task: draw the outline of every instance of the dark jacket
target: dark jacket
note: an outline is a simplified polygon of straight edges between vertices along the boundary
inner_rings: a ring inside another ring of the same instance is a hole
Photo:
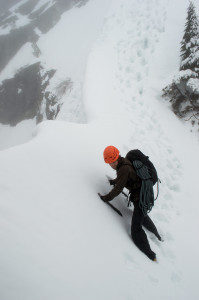
[[[119,157],[118,163],[116,171],[117,173],[117,177],[113,181],[114,187],[107,195],[103,196],[103,200],[107,202],[110,201],[121,193],[124,187],[128,189],[132,195],[133,201],[138,201],[139,199],[141,185],[141,181],[139,177],[137,175],[131,163],[128,159],[121,157]]]

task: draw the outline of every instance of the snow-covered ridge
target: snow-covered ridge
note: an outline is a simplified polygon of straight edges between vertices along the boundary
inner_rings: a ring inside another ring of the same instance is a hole
[[[71,116],[76,114],[74,101],[82,96],[87,119],[84,124],[67,122],[67,105],[62,107],[62,121],[48,121],[40,123],[33,131],[33,138],[28,142],[0,152],[0,192],[0,237],[3,242],[0,251],[0,266],[1,298],[5,300],[58,299],[82,300],[131,299],[196,300],[199,292],[197,283],[198,255],[199,250],[197,241],[198,229],[198,176],[196,167],[199,163],[198,154],[198,144],[194,138],[159,99],[161,84],[167,80],[166,74],[175,71],[176,65],[165,55],[165,61],[160,64],[160,58],[175,44],[174,54],[178,53],[178,43],[173,44],[184,24],[176,17],[175,38],[168,35],[168,20],[170,23],[174,8],[181,12],[179,19],[186,11],[187,1],[157,1],[118,0],[112,2],[106,16],[106,21],[99,36],[95,37],[95,43],[89,53],[82,84],[70,99]],[[159,242],[150,233],[146,232],[151,246],[157,255],[158,263],[152,262],[134,246],[130,236],[130,229],[133,207],[128,208],[124,195],[119,195],[112,203],[121,210],[123,217],[119,216],[98,198],[97,192],[104,194],[111,189],[105,176],[115,177],[115,173],[103,160],[103,149],[110,144],[117,146],[123,156],[132,148],[138,148],[148,155],[157,168],[161,181],[159,197],[150,215],[164,239],[164,243]],[[154,9],[159,17],[165,16],[161,31],[154,20]],[[142,18],[131,17],[134,11]],[[58,57],[53,64],[62,60]],[[58,73],[63,74],[64,66]],[[51,33],[54,37],[58,30]],[[59,48],[56,53],[62,54]],[[43,50],[46,44],[43,40]],[[49,58],[46,65],[51,63]]]

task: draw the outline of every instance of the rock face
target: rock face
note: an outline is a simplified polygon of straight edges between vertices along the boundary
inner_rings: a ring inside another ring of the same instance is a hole
[[[21,0],[7,0],[5,1],[1,1],[0,4],[0,12],[2,13],[7,10],[15,4],[19,2]]]
[[[23,119],[21,118],[27,119],[34,118],[37,113],[38,108],[41,103],[42,99],[41,86],[41,79],[39,73],[39,65],[38,63],[24,69],[20,72],[16,74],[14,78],[10,79],[4,81],[0,88],[1,101],[0,102],[0,118],[1,122],[6,124],[15,125]]]
[[[25,68],[18,72],[13,78],[5,80],[0,87],[0,93],[1,97],[0,104],[0,117],[1,123],[8,124],[14,126],[19,122],[25,119],[31,119],[37,116],[37,121],[42,121],[43,117],[41,113],[41,105],[44,98],[45,90],[49,82],[50,78],[54,75],[55,71],[54,70],[44,75],[47,77],[43,86],[42,83],[43,79],[41,75],[41,68],[40,63],[36,63]]]
[[[60,19],[62,14],[67,10],[71,9],[74,5],[79,7],[85,4],[89,0],[60,0],[45,2],[45,4],[37,9],[38,0],[28,0],[19,6],[20,2],[14,7],[0,15],[0,72],[5,69],[10,60],[15,56],[22,46],[28,42],[32,44],[33,55],[39,59],[40,51],[37,45],[40,36],[36,32],[36,28],[45,35],[51,28],[55,26]],[[56,70],[49,70],[41,73],[41,63],[40,62],[27,66],[21,66],[13,78],[4,80],[0,85],[0,123],[15,125],[22,120],[36,117],[38,122],[42,120],[44,116],[48,119],[55,118],[61,106],[55,103],[59,100],[56,96],[47,92],[47,87]],[[24,26],[17,25],[20,17],[25,16],[27,21]],[[64,82],[63,85],[66,88],[71,85],[70,79],[68,82]],[[42,83],[45,76],[45,84]]]
[[[36,43],[38,39],[38,37],[33,30],[31,25],[27,25],[27,26],[22,27],[11,31],[9,34],[0,36],[0,54],[1,52],[0,59],[0,71],[4,69],[10,60],[19,50],[25,43],[29,42]]]

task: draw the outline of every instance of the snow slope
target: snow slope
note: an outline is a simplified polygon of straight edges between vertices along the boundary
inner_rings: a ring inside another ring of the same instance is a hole
[[[84,124],[71,123],[66,120],[43,122],[34,129],[32,141],[16,146],[0,152],[0,195],[0,234],[2,245],[0,252],[0,299],[6,300],[57,299],[84,300],[157,299],[174,300],[197,299],[199,290],[197,283],[198,256],[199,246],[197,242],[198,226],[198,183],[197,168],[199,164],[198,151],[198,142],[160,100],[160,87],[175,70],[179,43],[178,35],[183,29],[188,1],[128,0],[114,0],[106,12],[106,19],[88,57],[82,93],[87,120]],[[106,193],[110,190],[105,174],[114,177],[114,171],[104,164],[102,154],[105,147],[110,144],[116,145],[124,156],[130,148],[138,148],[149,155],[157,168],[161,181],[160,194],[153,210],[150,214],[165,241],[161,243],[147,232],[152,249],[157,253],[158,263],[152,262],[134,246],[130,236],[130,229],[133,207],[127,208],[125,196],[119,195],[112,203],[121,210],[123,217],[119,216],[97,197],[97,192]],[[180,17],[173,20],[173,10],[178,10]],[[171,38],[171,22],[175,29]],[[174,46],[172,60],[170,50]],[[160,63],[160,57],[165,59]]]

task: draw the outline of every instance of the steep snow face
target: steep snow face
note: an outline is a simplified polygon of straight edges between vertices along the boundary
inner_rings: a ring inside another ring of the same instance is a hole
[[[87,63],[88,58],[103,25],[106,14],[112,0],[92,0],[80,9],[75,7],[63,15],[61,20],[55,28],[50,31],[48,35],[41,36],[38,45],[42,53],[41,59],[45,61],[44,65],[47,69],[54,68],[57,70],[53,85],[56,86],[62,81],[70,77],[72,83],[71,87],[61,99],[62,107],[57,117],[58,120],[66,120],[74,122],[84,123],[87,122],[87,117],[84,110],[83,95],[83,85]]]
[[[107,10],[110,5],[111,0],[106,1],[92,0],[80,9],[78,7],[74,7],[63,14],[61,20],[47,35],[43,35],[38,42],[38,46],[42,52],[42,56],[49,68],[54,68],[71,78],[72,78],[72,81],[82,80],[84,75],[88,55],[92,48],[93,44],[97,37],[102,26]]]
[[[85,96],[85,102],[88,107],[88,115],[92,116],[109,112],[114,113],[114,109],[120,105],[121,108],[125,106],[125,102],[132,105],[136,102],[142,102],[147,86],[146,84],[148,80],[146,80],[149,76],[149,64],[157,45],[159,39],[164,30],[166,15],[166,9],[165,2],[158,3],[154,9],[154,2],[150,3],[146,1],[140,2],[134,2],[126,1],[123,3],[116,1],[106,18],[105,24],[99,40],[89,58],[87,75],[90,85],[90,80],[92,80],[93,89],[86,89],[90,94]],[[93,61],[96,65],[96,61],[100,61],[98,67],[95,71],[96,76],[93,77]],[[101,89],[100,85],[102,80],[108,90]],[[107,79],[111,77],[111,87]],[[104,74],[99,80],[98,75]],[[100,104],[97,106],[95,105],[96,100]],[[91,75],[89,78],[89,69],[91,69]],[[99,105],[102,110],[99,111]],[[95,97],[95,101],[91,101]],[[105,104],[110,103],[110,105]]]
[[[187,1],[177,1],[175,6],[171,1],[158,1],[114,0],[107,13],[105,23],[88,58],[82,90],[87,119],[87,123],[77,124],[64,121],[49,121],[41,123],[33,132],[34,138],[28,143],[0,152],[0,192],[0,237],[3,242],[0,251],[0,266],[1,298],[7,300],[56,299],[86,300],[123,299],[154,299],[177,300],[196,299],[199,291],[197,282],[198,256],[199,246],[195,238],[198,234],[198,195],[199,191],[197,169],[199,163],[198,152],[198,144],[171,112],[159,101],[160,85],[175,67],[168,60],[168,69],[157,63],[162,55],[166,61],[171,45],[175,47],[174,56],[179,43],[173,44],[167,31],[172,7],[182,13],[186,11]],[[148,155],[155,165],[161,180],[160,194],[150,215],[164,239],[164,244],[157,241],[154,236],[147,232],[151,247],[157,253],[158,263],[152,262],[136,248],[131,239],[130,230],[133,207],[128,208],[126,198],[120,194],[112,203],[121,210],[123,217],[119,216],[97,197],[97,192],[104,194],[111,190],[104,175],[115,176],[114,171],[103,162],[103,150],[109,143],[119,147],[122,156],[132,148],[138,148]],[[175,23],[179,30],[185,24],[176,17]],[[67,116],[67,109],[63,105],[61,117]],[[161,21],[159,26],[155,17]]]

